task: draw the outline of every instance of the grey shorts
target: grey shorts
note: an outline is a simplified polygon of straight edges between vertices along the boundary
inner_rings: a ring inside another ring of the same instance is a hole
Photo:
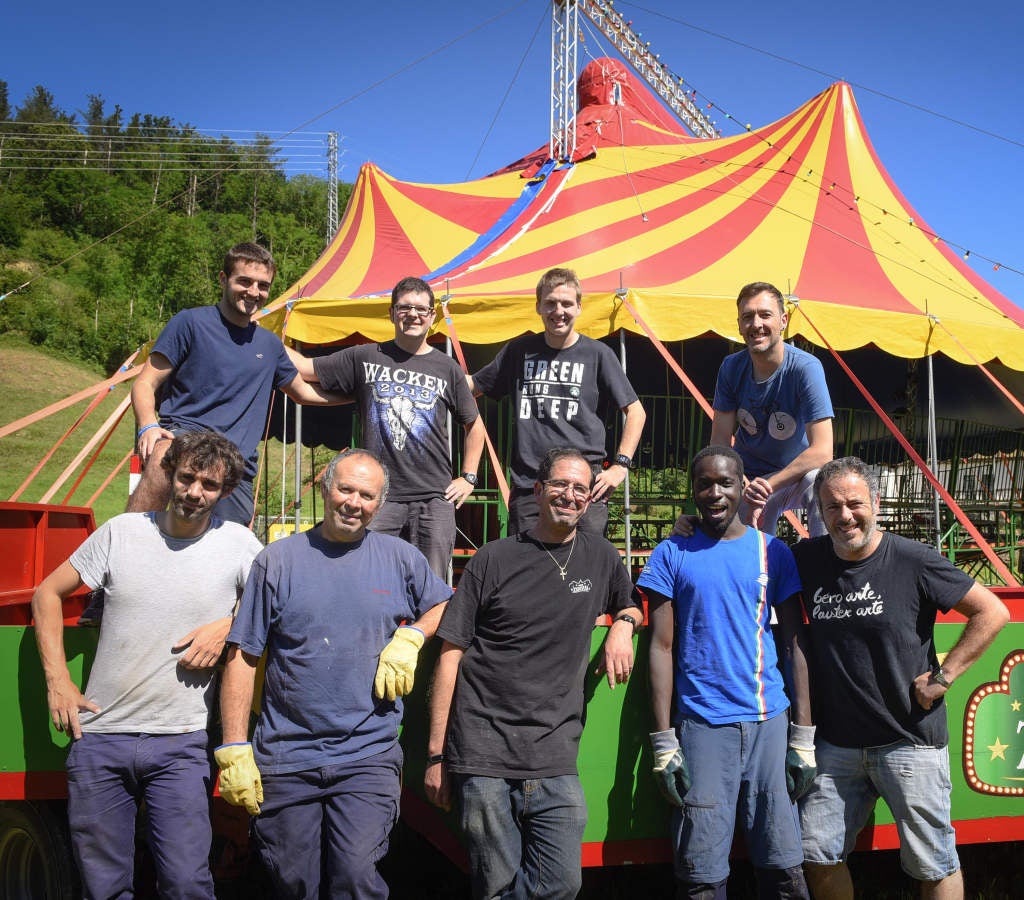
[[[880,796],[885,801],[894,816],[900,840],[901,867],[912,878],[923,881],[939,881],[960,869],[950,811],[951,786],[947,748],[916,745],[903,741],[881,747],[863,748],[841,748],[818,739],[816,743],[818,774],[812,787],[799,803],[805,862],[831,866],[845,860]]]

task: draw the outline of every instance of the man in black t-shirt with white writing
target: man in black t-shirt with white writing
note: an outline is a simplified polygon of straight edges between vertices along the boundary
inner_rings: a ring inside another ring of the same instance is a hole
[[[529,529],[539,516],[533,489],[540,461],[549,447],[560,445],[577,447],[597,474],[588,508],[580,523],[580,530],[603,535],[608,521],[607,499],[627,476],[647,416],[612,349],[575,331],[575,322],[581,311],[582,289],[574,271],[560,268],[547,271],[536,287],[536,310],[544,327],[543,333],[523,336],[508,343],[493,361],[473,375],[469,382],[473,392],[497,399],[510,395],[515,403],[516,419],[512,464],[512,483],[509,501],[509,534]],[[612,408],[621,410],[625,417],[617,452],[605,469],[606,415]]]
[[[487,544],[470,560],[436,634],[444,638],[430,700],[431,721],[425,782],[428,799],[447,809],[452,794],[458,799],[469,853],[474,898],[506,896],[574,898],[581,887],[581,843],[586,820],[586,806],[577,771],[577,757],[585,703],[584,684],[596,617],[607,613],[614,618],[604,643],[604,665],[610,687],[627,681],[633,665],[633,636],[643,614],[626,570],[614,548],[602,538],[576,529],[594,488],[590,463],[574,448],[552,448],[541,462],[534,489],[539,511],[538,523],[525,532]]]
[[[373,531],[405,538],[424,554],[436,575],[446,578],[456,535],[455,512],[473,491],[486,432],[462,370],[452,359],[426,342],[436,313],[434,295],[429,285],[418,277],[405,277],[393,288],[389,316],[395,331],[394,340],[345,348],[327,356],[310,359],[288,350],[302,376],[326,389],[355,396],[359,404],[364,444],[387,466],[390,482],[388,497],[373,521]],[[447,422],[448,412],[466,431],[461,473],[453,479]]]
[[[985,650],[1010,616],[1000,600],[928,546],[877,529],[879,494],[877,477],[861,459],[848,457],[823,464],[813,487],[829,535],[798,543],[794,548],[809,622],[809,654],[811,693],[816,730],[817,779],[800,804],[807,881],[815,900],[853,900],[853,887],[845,860],[880,795],[892,810],[900,839],[902,869],[921,883],[922,897],[963,898],[963,884],[951,821],[947,721],[943,695]],[[956,644],[939,664],[932,634],[937,613],[953,609],[968,620]]]

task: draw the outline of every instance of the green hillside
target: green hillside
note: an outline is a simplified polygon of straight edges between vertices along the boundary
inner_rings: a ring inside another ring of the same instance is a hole
[[[105,379],[104,371],[51,355],[12,335],[1,335],[0,342],[0,428]],[[132,447],[134,422],[130,407],[71,497],[65,500],[83,469],[78,467],[47,502],[92,506],[98,524],[123,511],[128,495],[128,464],[124,466],[92,504],[88,502]],[[10,500],[34,468],[87,409],[89,398],[0,440],[0,500]],[[130,380],[111,389],[100,404],[63,443],[17,499],[26,502],[40,502],[66,468],[129,393]],[[270,440],[267,455],[269,501],[266,508],[272,521],[281,511],[282,451],[281,442]],[[303,484],[330,459],[333,452],[320,447],[312,461],[308,449],[304,451]],[[294,447],[289,446],[285,454],[288,467],[284,488],[288,504],[292,500],[294,477]],[[312,499],[307,491],[304,510],[306,517],[312,514]]]
[[[101,369],[50,355],[20,339],[5,334],[0,340],[0,425],[4,425],[104,380],[105,374]],[[0,440],[0,499],[11,499],[36,465],[85,411],[90,402],[86,400]],[[128,392],[128,384],[116,387],[53,454],[48,462],[17,499],[27,502],[40,502],[76,455],[94,435]],[[84,505],[132,447],[133,420],[129,409],[72,496],[65,501],[82,469],[78,469],[54,492],[50,502]],[[97,522],[101,522],[124,509],[127,496],[127,469],[127,464],[93,504]]]

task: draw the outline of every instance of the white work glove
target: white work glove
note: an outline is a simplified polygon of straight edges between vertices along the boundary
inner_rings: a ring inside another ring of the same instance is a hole
[[[796,802],[812,785],[817,773],[814,740],[816,726],[802,726],[790,722],[788,748],[785,761],[787,788],[791,799]]]

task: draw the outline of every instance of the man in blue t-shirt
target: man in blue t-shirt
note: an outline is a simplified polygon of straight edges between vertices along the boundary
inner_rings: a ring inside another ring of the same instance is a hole
[[[728,356],[720,366],[713,404],[714,414],[709,445],[728,446],[735,435],[734,447],[743,460],[746,480],[740,514],[742,520],[772,534],[780,515],[788,509],[806,509],[811,537],[826,533],[812,495],[813,478],[821,465],[833,457],[832,408],[822,366],[815,357],[781,340],[788,321],[781,292],[771,284],[756,281],[743,287],[737,301],[739,330],[747,349]]]
[[[276,269],[271,253],[255,243],[241,243],[228,250],[219,276],[222,292],[218,305],[184,310],[174,315],[158,338],[130,391],[137,425],[137,451],[144,466],[142,477],[128,501],[127,512],[164,510],[170,495],[170,482],[159,464],[174,435],[187,431],[213,430],[231,439],[246,460],[246,474],[236,489],[219,502],[217,516],[249,527],[253,514],[252,482],[257,472],[258,446],[264,431],[272,392],[276,387],[300,404],[329,404],[342,400],[304,381],[289,360],[278,336],[254,323],[253,316],[266,305]]]
[[[422,554],[403,540],[366,529],[387,495],[387,472],[371,452],[358,449],[342,451],[326,468],[322,484],[325,516],[316,528],[268,545],[254,562],[231,633],[221,695],[224,744],[215,750],[222,796],[253,814],[252,835],[279,897],[318,897],[323,877],[325,897],[386,898],[388,889],[377,869],[398,816],[402,751],[397,739],[403,711],[401,697],[411,691],[419,649],[433,635],[452,590],[433,574]],[[250,744],[248,728],[257,665],[264,654],[266,663],[261,712]]]
[[[808,897],[801,868],[803,857],[792,801],[813,779],[813,740],[806,666],[801,639],[800,583],[791,551],[783,542],[743,524],[737,516],[743,485],[743,461],[728,447],[712,446],[698,453],[692,464],[693,494],[699,515],[697,530],[689,537],[674,535],[657,546],[636,585],[648,596],[651,633],[649,676],[655,731],[651,734],[657,783],[673,807],[672,829],[678,896],[724,898],[729,870],[729,852],[737,818],[742,824],[763,897]],[[769,619],[773,605],[777,611],[791,681],[792,713],[787,752],[787,700]]]

